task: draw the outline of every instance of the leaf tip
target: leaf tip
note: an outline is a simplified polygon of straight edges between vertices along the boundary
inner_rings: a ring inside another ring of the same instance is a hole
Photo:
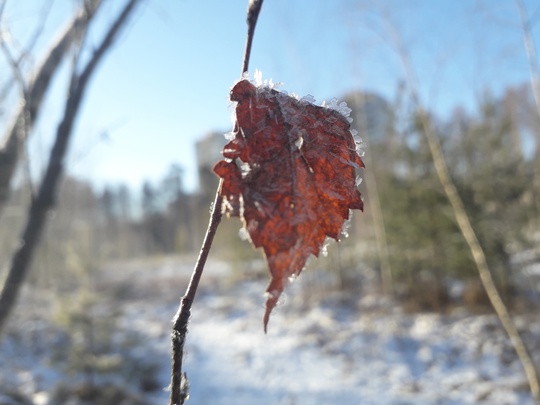
[[[275,290],[267,290],[266,295],[267,298],[266,303],[266,308],[263,320],[264,328],[264,332],[266,335],[271,312],[276,307],[280,294],[281,296],[281,291]]]

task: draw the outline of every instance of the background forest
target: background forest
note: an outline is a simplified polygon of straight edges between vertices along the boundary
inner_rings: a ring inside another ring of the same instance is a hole
[[[381,44],[350,27],[362,23],[394,51],[394,58],[404,65],[407,73],[391,76],[383,87],[370,89],[360,72],[341,82],[335,95],[352,109],[353,126],[364,140],[366,170],[361,171],[365,213],[354,213],[340,243],[330,243],[323,255],[312,262],[286,294],[266,337],[261,336],[262,296],[269,275],[260,253],[240,237],[241,221],[225,218],[218,232],[189,338],[187,373],[191,374],[193,403],[246,404],[263,397],[266,403],[333,403],[356,404],[361,397],[368,403],[480,403],[533,404],[524,374],[479,280],[478,271],[437,174],[424,132],[426,118],[440,142],[453,181],[465,207],[504,303],[508,306],[536,364],[540,368],[540,101],[538,57],[532,50],[539,37],[540,9],[534,2],[476,2],[473,11],[502,31],[510,25],[521,41],[500,50],[502,71],[518,64],[521,76],[491,84],[492,71],[478,72],[478,80],[488,81],[462,103],[458,100],[444,111],[426,95],[438,84],[428,83],[414,49],[423,45],[399,16],[395,1],[376,7],[359,2],[349,16],[341,6],[332,11],[350,36],[345,42],[351,69],[360,71],[360,47],[375,48]],[[121,136],[108,128],[77,148],[69,155],[56,200],[15,308],[0,337],[0,404],[158,403],[166,398],[170,321],[187,282],[205,231],[218,178],[211,172],[230,129],[223,121],[209,119],[204,130],[188,135],[168,134],[192,154],[188,159],[163,159],[157,171],[151,162],[161,159],[150,152],[136,166],[151,166],[152,175],[135,183],[128,177],[95,178],[93,163],[80,158],[110,138],[122,145]],[[0,1],[0,25],[3,62],[0,66],[0,125],[7,138],[12,117],[37,66],[34,56],[44,54],[58,26],[50,22],[93,2],[43,2],[42,9],[9,8],[9,0]],[[47,162],[49,139],[43,134],[56,128],[50,121],[63,97],[62,86],[54,82],[34,127],[27,131],[6,204],[0,208],[0,282],[4,282]],[[69,64],[86,60],[109,22],[103,15],[119,10],[104,0],[102,13],[87,22],[90,34],[64,55],[55,80],[68,77]],[[168,6],[143,1],[110,56],[120,52],[148,13],[162,16]],[[36,22],[36,43],[16,40],[25,12]],[[273,20],[286,6],[267,0],[260,18]],[[216,74],[226,90],[217,96],[225,112],[227,89],[238,77]],[[407,12],[429,19],[423,2],[418,0]],[[473,45],[489,56],[498,39]],[[254,376],[229,380],[227,369],[250,373]],[[301,59],[302,37],[287,50]],[[321,21],[309,13],[307,33]],[[79,114],[92,110],[92,94]],[[327,368],[329,375],[316,376],[312,369]],[[115,59],[103,61],[103,76]],[[284,382],[300,374],[298,386]],[[89,127],[80,126],[73,132],[75,138]],[[129,170],[118,157],[119,173]],[[261,25],[261,48],[268,33]],[[244,19],[245,0],[238,6]],[[314,82],[326,80],[323,72]],[[251,64],[258,68],[256,53]]]

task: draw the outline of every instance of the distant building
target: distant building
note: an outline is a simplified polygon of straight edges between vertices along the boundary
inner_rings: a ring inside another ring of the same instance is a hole
[[[225,131],[221,132],[217,131],[212,131],[196,142],[196,148],[199,182],[199,192],[201,195],[210,199],[214,196],[219,180],[212,170],[214,166],[218,161],[223,159],[222,150],[227,141],[224,135]]]
[[[352,110],[350,117],[353,118],[352,128],[356,129],[362,139],[367,140],[371,143],[375,143],[387,141],[391,127],[393,118],[393,114],[392,109],[387,100],[375,93],[366,93],[358,91],[357,92],[349,93],[342,98]]]

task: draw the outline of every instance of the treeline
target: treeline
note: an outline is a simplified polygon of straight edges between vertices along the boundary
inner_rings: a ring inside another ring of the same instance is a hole
[[[454,182],[463,201],[495,278],[505,298],[510,301],[518,293],[524,293],[519,284],[524,278],[523,268],[528,264],[523,259],[526,255],[530,263],[540,260],[540,253],[537,248],[540,236],[540,119],[528,86],[510,88],[499,98],[484,96],[473,115],[458,107],[446,121],[431,115],[430,120],[438,135]],[[391,271],[392,289],[403,296],[418,297],[430,291],[433,297],[427,306],[444,305],[449,298],[449,289],[455,280],[464,280],[465,284],[479,287],[470,291],[472,301],[478,300],[483,291],[475,282],[478,278],[476,268],[464,239],[456,224],[453,212],[436,174],[421,122],[407,102],[392,106],[388,105],[389,124],[383,136],[369,140],[370,168],[374,175],[382,209],[382,225],[385,231],[387,245],[380,251],[385,252]],[[376,266],[381,264],[381,254],[373,259]],[[369,208],[370,188],[366,190]],[[531,292],[532,283],[523,286]]]

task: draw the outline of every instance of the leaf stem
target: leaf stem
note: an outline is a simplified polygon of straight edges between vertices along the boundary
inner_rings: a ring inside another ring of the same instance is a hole
[[[257,22],[258,18],[263,2],[263,0],[250,0],[248,5],[247,18],[248,31],[247,36],[243,62],[242,67],[242,75],[248,71],[251,52],[252,43]]]
[[[206,234],[201,247],[200,253],[185,294],[180,301],[180,306],[173,320],[173,326],[171,335],[172,343],[172,354],[171,387],[170,405],[182,405],[189,396],[189,384],[186,374],[182,372],[182,365],[184,350],[184,346],[188,329],[188,325],[191,314],[191,309],[204,268],[218,227],[221,221],[222,215],[222,203],[223,199],[221,192],[223,181],[221,178],[217,189]],[[260,11],[262,6],[263,0],[250,0],[248,6],[247,19],[248,30],[246,44],[242,66],[242,74],[248,71],[252,43],[256,25]]]

